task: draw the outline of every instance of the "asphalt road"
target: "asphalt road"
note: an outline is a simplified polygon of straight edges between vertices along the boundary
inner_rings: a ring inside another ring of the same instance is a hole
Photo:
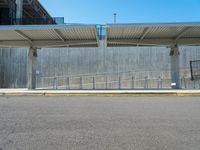
[[[0,150],[200,150],[200,97],[0,97]]]

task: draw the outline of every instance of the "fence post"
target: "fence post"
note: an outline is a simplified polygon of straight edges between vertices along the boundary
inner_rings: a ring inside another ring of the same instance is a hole
[[[182,87],[187,88],[186,78],[183,76],[181,79],[181,88],[184,88]]]
[[[56,89],[56,77],[54,77],[53,85],[53,89]]]
[[[83,86],[82,77],[80,77],[80,89],[83,89]]]
[[[69,77],[67,77],[66,82],[66,89],[69,90],[70,89],[69,82]]]
[[[95,86],[95,77],[93,77],[93,89],[94,91],[96,87]]]
[[[108,79],[106,75],[106,89],[108,89]]]
[[[119,75],[119,89],[121,89],[121,77]]]
[[[135,85],[134,81],[135,77],[133,75],[132,78],[132,88],[133,90],[135,86],[134,83]]]
[[[184,83],[186,89],[187,87],[187,85],[185,77],[184,78]]]
[[[160,87],[163,88],[163,79],[161,75],[160,83]]]
[[[184,88],[185,86],[185,80],[184,75],[181,79],[181,88]]]
[[[161,78],[159,75],[158,80],[158,86],[157,86],[159,90],[160,86]]]
[[[183,82],[183,77],[181,77],[180,81],[181,79],[180,84],[180,88],[182,88]]]
[[[145,76],[145,80],[144,87],[145,89],[148,88],[148,78],[149,77]]]
[[[56,78],[56,91],[58,88],[58,78]]]
[[[42,88],[44,88],[44,78],[41,77],[42,84]]]

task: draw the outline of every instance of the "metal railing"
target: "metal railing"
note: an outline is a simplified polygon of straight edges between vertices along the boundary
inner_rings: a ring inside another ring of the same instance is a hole
[[[190,65],[191,75],[191,79],[194,80],[200,80],[200,60],[196,60],[194,61],[190,61]]]
[[[85,74],[66,76],[59,76],[49,77],[37,76],[37,88],[40,89],[60,89],[73,90],[77,89],[78,90],[91,89],[95,90],[102,89],[135,89],[167,89],[171,88],[171,80],[169,77],[169,71],[164,71],[160,72],[156,71],[146,72],[139,72],[130,71],[126,72],[111,73],[91,74]],[[200,88],[200,82],[191,81],[189,76],[185,75],[183,75],[180,79],[180,87],[183,88]],[[186,72],[190,71],[189,69],[187,70],[182,70],[183,74]],[[154,76],[157,75],[156,77]]]
[[[14,18],[15,19],[9,18],[0,18],[0,25],[13,25],[17,24],[24,25],[39,25],[54,24],[64,24],[64,17],[55,17],[53,18],[16,18],[18,19]]]

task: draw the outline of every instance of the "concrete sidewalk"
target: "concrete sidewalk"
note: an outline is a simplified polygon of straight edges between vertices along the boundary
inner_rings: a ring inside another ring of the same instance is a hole
[[[167,90],[37,90],[19,89],[0,89],[0,96],[200,96],[200,90],[175,90],[171,89]]]

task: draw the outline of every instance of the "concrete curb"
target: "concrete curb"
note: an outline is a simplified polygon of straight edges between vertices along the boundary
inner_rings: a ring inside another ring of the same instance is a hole
[[[69,91],[71,90],[66,91],[62,90],[39,90],[15,89],[4,89],[0,90],[0,96],[103,96],[109,97],[114,96],[200,96],[200,90],[81,90],[75,90]]]

